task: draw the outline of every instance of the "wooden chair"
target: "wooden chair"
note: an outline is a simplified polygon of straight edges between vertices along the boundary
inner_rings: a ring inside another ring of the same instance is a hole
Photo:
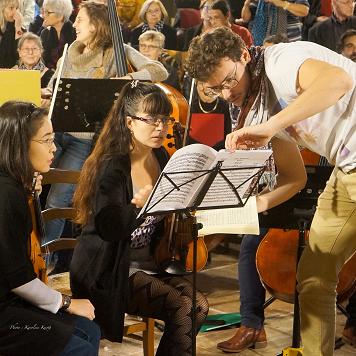
[[[154,356],[154,319],[150,318],[143,318],[142,321],[136,321],[128,323],[125,322],[124,331],[124,336],[139,340],[143,342],[143,350],[144,356]],[[72,171],[56,169],[52,169],[47,173],[43,174],[43,179],[42,184],[76,184],[78,181],[80,173],[79,171]],[[61,237],[47,243],[42,246],[42,251],[44,254],[66,249],[74,249],[77,241],[75,238],[69,238]],[[44,222],[60,218],[72,220],[75,215],[75,209],[71,207],[66,208],[50,208],[42,211],[42,217]],[[55,274],[50,282],[51,286],[66,294],[71,294],[69,283],[69,273],[59,274],[57,279]],[[142,333],[142,335],[137,335],[137,333]]]

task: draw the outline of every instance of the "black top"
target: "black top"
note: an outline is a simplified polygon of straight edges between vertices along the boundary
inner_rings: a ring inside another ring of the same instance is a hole
[[[142,223],[142,219],[136,219],[139,210],[132,204],[133,190],[131,176],[131,165],[129,156],[116,156],[102,163],[97,181],[92,218],[87,225],[83,227],[82,233],[75,248],[70,268],[71,288],[74,296],[82,298],[89,298],[95,307],[96,322],[100,325],[103,337],[113,341],[121,342],[123,332],[125,309],[127,298],[129,298],[128,281],[130,258],[130,237],[132,232]],[[168,159],[167,152],[163,148],[154,150],[162,170]],[[162,230],[156,229],[157,236],[161,236]]]
[[[190,43],[191,43],[192,39],[196,37],[197,36],[201,35],[203,26],[203,23],[200,24],[186,29],[184,33],[184,37],[183,41],[182,46],[183,47],[178,50],[184,51],[188,51]]]
[[[12,68],[17,63],[18,57],[17,46],[18,40],[15,40],[15,22],[8,22],[6,26],[5,32],[0,34],[0,68]]]
[[[177,50],[177,34],[175,29],[170,26],[166,24],[163,24],[163,27],[161,33],[164,34],[165,38],[165,43],[164,48],[166,49]],[[140,35],[143,33],[142,30],[143,25],[141,25],[131,30],[130,42],[132,46],[135,46],[139,44],[138,40]]]
[[[40,35],[44,50],[43,55],[43,60],[47,68],[51,69],[55,69],[58,60],[62,55],[65,43],[68,43],[68,47],[76,38],[76,33],[74,28],[72,22],[68,21],[64,23],[60,33],[60,38],[58,38],[57,32],[54,27],[46,28],[42,31]]]
[[[71,324],[72,316],[55,314],[36,308],[14,294],[11,290],[31,281],[36,278],[28,253],[28,249],[32,224],[26,193],[22,185],[6,174],[0,171],[0,355],[55,355],[64,348],[74,330]],[[32,329],[26,328],[32,326]]]
[[[333,14],[330,18],[312,27],[309,31],[308,40],[314,42],[318,44],[326,47],[334,51],[337,51],[337,46],[340,40],[341,35],[348,29],[356,29],[356,16],[351,16],[346,20],[340,23]]]

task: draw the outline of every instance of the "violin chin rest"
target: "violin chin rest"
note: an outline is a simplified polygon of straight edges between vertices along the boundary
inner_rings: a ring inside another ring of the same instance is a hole
[[[181,261],[177,260],[172,260],[174,261],[169,261],[161,266],[161,270],[169,274],[176,275],[186,275],[191,273],[189,272],[187,272],[184,265],[183,265]]]

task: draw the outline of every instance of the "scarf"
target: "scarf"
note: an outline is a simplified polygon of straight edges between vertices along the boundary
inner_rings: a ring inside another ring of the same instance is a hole
[[[31,67],[31,70],[38,70],[42,73],[46,68],[45,64],[43,62],[41,58],[32,69]],[[24,63],[20,62],[19,61],[18,68],[19,69],[23,70],[27,70],[29,69]]]
[[[251,60],[247,65],[246,70],[249,70],[251,83],[251,88],[249,93],[241,107],[237,107],[230,103],[230,113],[236,121],[235,127],[232,129],[236,130],[245,126],[252,126],[264,123],[272,116],[275,110],[277,102],[276,96],[266,75],[264,63],[264,49],[261,47],[250,47],[249,51]],[[276,183],[275,168],[273,157],[271,157],[267,164],[266,170],[262,177],[263,183],[268,185],[269,189],[273,189]],[[267,146],[258,149],[268,149],[272,148],[270,142]]]
[[[252,30],[253,39],[256,46],[262,46],[264,39],[268,36],[282,33],[287,34],[287,11],[281,8],[276,7],[272,4],[267,3],[263,0],[259,0],[257,6],[256,13],[254,19]]]
[[[142,33],[143,33],[149,30],[154,30],[158,32],[162,32],[164,24],[164,21],[160,20],[162,21],[160,21],[155,25],[153,29],[151,29],[147,23],[143,23],[142,28]]]

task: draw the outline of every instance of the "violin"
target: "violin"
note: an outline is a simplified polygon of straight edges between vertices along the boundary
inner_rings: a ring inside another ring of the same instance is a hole
[[[277,298],[286,302],[293,303],[296,283],[297,254],[297,250],[299,234],[299,230],[269,229],[259,246],[256,255],[256,266],[263,284],[270,294]],[[350,297],[356,289],[356,253],[352,258],[344,265],[339,274],[339,281],[337,287],[337,302],[339,303]],[[311,166],[324,165],[324,159],[317,154],[304,148],[301,152],[304,163]],[[308,239],[308,231],[306,231],[306,239]]]
[[[42,256],[41,247],[41,239],[45,236],[45,232],[43,220],[41,214],[41,207],[38,195],[39,194],[35,191],[36,177],[34,177],[31,195],[29,198],[29,206],[31,214],[33,229],[30,236],[29,255],[35,272],[37,276],[42,282],[47,283],[47,273],[45,260]]]

